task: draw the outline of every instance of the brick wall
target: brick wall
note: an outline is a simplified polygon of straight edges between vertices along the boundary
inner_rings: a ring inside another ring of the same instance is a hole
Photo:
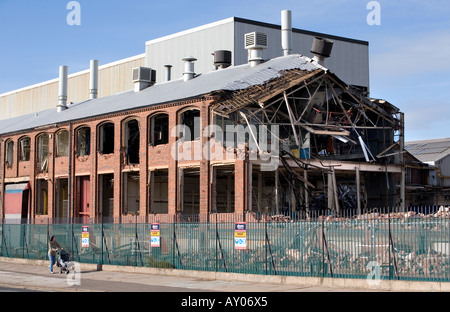
[[[29,179],[32,191],[31,212],[34,218],[43,222],[54,215],[57,207],[55,192],[57,179],[69,177],[69,166],[71,173],[71,179],[68,184],[72,194],[70,204],[72,208],[71,217],[77,217],[80,206],[80,190],[77,184],[77,178],[83,176],[89,176],[90,182],[90,208],[91,217],[96,217],[102,215],[99,210],[98,179],[99,174],[114,174],[114,207],[112,217],[118,218],[123,216],[123,201],[127,199],[122,186],[124,172],[139,172],[139,217],[148,218],[149,208],[149,170],[168,169],[168,214],[173,215],[180,210],[180,199],[178,169],[184,166],[195,166],[200,168],[200,214],[206,216],[210,210],[211,200],[211,182],[210,161],[206,159],[196,160],[177,160],[172,157],[172,147],[176,142],[178,138],[172,135],[172,130],[180,121],[179,117],[180,113],[188,109],[196,109],[200,110],[202,129],[211,123],[209,106],[213,98],[200,99],[149,107],[142,109],[108,115],[51,126],[47,128],[1,136],[0,175],[1,188],[0,197],[0,210],[3,214],[4,199],[3,195],[6,183],[14,183],[21,179]],[[139,143],[139,164],[126,164],[126,151],[124,147],[124,124],[133,118],[139,122],[140,139]],[[149,145],[149,118],[161,112],[169,115],[169,144],[154,146]],[[235,194],[235,202],[236,212],[242,212],[246,207],[246,174],[247,162],[239,159],[236,163]],[[50,134],[49,145],[49,152],[48,171],[40,174],[36,163],[37,137],[43,133]],[[100,127],[106,123],[114,123],[114,153],[104,155],[98,150]],[[37,198],[41,194],[36,194],[36,179],[45,179],[49,182],[48,207],[48,216],[37,216],[35,213]],[[70,148],[72,157],[56,157],[56,133],[62,130],[69,131]],[[90,155],[79,156],[77,152],[77,131],[83,127],[89,127],[91,136],[90,143]],[[30,137],[31,141],[30,152],[30,161],[19,162],[18,151],[18,140],[25,135]],[[14,162],[12,168],[5,168],[5,142],[10,139],[14,141]],[[209,139],[202,136],[198,142],[202,147]],[[198,146],[192,149],[192,153],[199,152]]]

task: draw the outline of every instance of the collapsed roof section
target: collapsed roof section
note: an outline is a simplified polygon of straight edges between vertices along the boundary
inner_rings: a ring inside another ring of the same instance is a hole
[[[223,117],[233,119],[235,123],[259,125],[278,125],[280,129],[280,138],[290,151],[307,147],[309,155],[327,159],[341,160],[360,159],[370,162],[377,162],[377,156],[381,159],[400,154],[391,152],[400,145],[395,139],[402,131],[401,111],[387,101],[367,98],[362,92],[347,85],[327,69],[306,57],[297,55],[286,59],[297,61],[296,68],[289,68],[281,63],[270,65],[259,71],[260,77],[272,78],[256,83],[252,75],[241,77],[221,90],[212,93],[217,99],[212,107],[214,113]],[[241,111],[248,118],[242,118]]]
[[[224,117],[233,119],[234,123],[247,123],[265,125],[279,125],[282,141],[291,151],[300,148],[310,148],[310,155],[319,156],[323,159],[329,157],[345,160],[361,158],[370,161],[394,144],[395,133],[402,129],[399,109],[385,101],[369,99],[361,92],[347,85],[327,69],[310,58],[296,54],[275,58],[253,67],[248,64],[226,68],[197,76],[189,81],[180,79],[154,85],[139,92],[131,91],[70,105],[67,110],[58,113],[56,108],[7,120],[0,122],[0,134],[10,133],[34,129],[51,125],[101,116],[113,113],[190,99],[200,98],[210,95],[217,99],[212,105],[213,112]],[[240,113],[244,113],[246,120]]]

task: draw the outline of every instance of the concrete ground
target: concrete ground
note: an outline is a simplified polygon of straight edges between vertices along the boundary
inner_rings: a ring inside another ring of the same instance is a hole
[[[395,291],[426,292],[430,291],[441,292],[450,291],[450,283],[446,283],[383,281],[378,285],[371,285],[365,280],[308,278],[250,275],[241,274],[141,268],[137,267],[104,266],[100,268],[95,265],[81,264],[77,272],[69,274],[59,274],[59,268],[55,266],[54,270],[55,274],[50,274],[48,267],[48,261],[0,258],[0,287],[28,290],[66,292],[183,292],[219,292],[242,293],[270,293],[277,292],[282,293],[317,292],[378,292]]]
[[[50,274],[47,264],[27,264],[8,262],[0,262],[0,286],[26,290],[80,292],[92,291],[99,292],[292,292],[355,291],[355,289],[346,289],[318,286],[285,285],[273,283],[262,283],[246,281],[209,280],[205,277],[171,276],[146,273],[138,273],[114,271],[97,271],[93,269],[82,269],[81,274],[60,274],[58,267],[54,266],[54,274]]]

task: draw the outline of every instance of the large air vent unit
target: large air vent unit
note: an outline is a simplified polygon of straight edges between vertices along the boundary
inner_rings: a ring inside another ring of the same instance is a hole
[[[156,71],[150,68],[144,67],[136,67],[138,68],[133,68],[132,73],[134,85],[134,92],[138,92],[156,83]]]
[[[266,33],[256,32],[251,32],[253,33],[249,33],[245,34],[245,48],[248,49],[265,49],[268,47],[267,42],[268,42]]]
[[[263,62],[262,54],[262,50],[267,48],[268,44],[267,35],[263,33],[257,32],[254,32],[245,34],[245,49],[249,50],[248,54],[249,58],[247,59],[252,67],[257,65]]]

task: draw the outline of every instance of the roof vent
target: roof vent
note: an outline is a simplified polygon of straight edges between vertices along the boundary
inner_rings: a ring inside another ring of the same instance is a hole
[[[245,34],[245,49],[249,50],[249,56],[248,61],[252,67],[257,65],[263,62],[262,54],[262,50],[267,48],[268,44],[267,35],[263,33],[257,32],[253,32]]]
[[[89,89],[90,99],[96,99],[98,95],[98,60],[91,60],[90,63],[90,85]]]
[[[58,99],[57,112],[60,112],[66,109],[67,109],[67,96],[68,76],[68,67],[66,66],[60,66],[59,69],[59,90]]]
[[[133,68],[132,72],[134,85],[134,92],[138,92],[156,83],[156,71],[150,68],[144,67],[136,67],[138,68]]]
[[[227,50],[218,50],[213,53],[214,57],[214,66],[219,69],[227,68],[227,67],[231,66],[232,62],[232,52]]]
[[[320,65],[324,65],[325,58],[326,58],[330,57],[333,46],[333,42],[332,40],[316,37],[315,36],[313,43],[311,50],[311,53],[315,54],[313,60],[320,64]]]
[[[282,23],[281,27],[282,37],[282,47],[284,56],[288,55],[292,53],[292,12],[289,10],[283,10],[281,13]]]
[[[171,79],[171,71],[172,65],[168,64],[166,64],[165,66],[164,64],[165,72],[165,81],[170,81]]]
[[[181,59],[185,62],[184,72],[183,75],[184,81],[187,81],[192,79],[195,77],[194,66],[194,62],[198,60],[197,59],[191,56]]]

